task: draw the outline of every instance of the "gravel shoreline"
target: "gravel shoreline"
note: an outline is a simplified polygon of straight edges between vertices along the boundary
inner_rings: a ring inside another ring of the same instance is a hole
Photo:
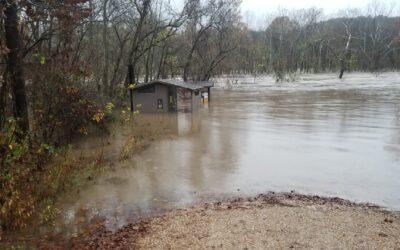
[[[255,197],[227,199],[227,200],[199,204],[183,209],[172,210],[161,215],[145,219],[137,223],[127,225],[114,233],[103,229],[95,228],[71,240],[69,247],[76,249],[193,249],[264,249],[268,248],[293,249],[317,248],[354,249],[400,249],[400,212],[389,211],[372,204],[359,204],[338,198],[330,198],[304,195],[293,193],[268,193]]]

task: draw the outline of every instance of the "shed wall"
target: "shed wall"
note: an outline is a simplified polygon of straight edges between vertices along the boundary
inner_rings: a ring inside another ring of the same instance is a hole
[[[138,109],[142,112],[148,113],[161,112],[168,112],[168,87],[164,85],[156,84],[155,87],[155,92],[153,93],[141,93],[137,90],[134,91],[133,95],[133,99],[135,107],[138,105],[141,105],[141,108]],[[158,100],[161,99],[162,101],[163,106],[162,110],[158,109]]]

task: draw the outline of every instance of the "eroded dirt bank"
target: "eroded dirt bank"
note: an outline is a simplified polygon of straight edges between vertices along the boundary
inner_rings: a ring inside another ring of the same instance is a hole
[[[251,198],[239,198],[223,201],[196,205],[185,209],[173,210],[162,215],[147,219],[135,224],[129,224],[115,233],[100,228],[95,229],[70,241],[72,248],[103,249],[202,249],[206,248],[239,249],[292,248],[298,249],[305,248],[332,248],[347,249],[351,248],[370,249],[400,249],[400,213],[387,211],[370,204],[357,204],[337,198],[326,198],[296,194],[280,194],[270,193]]]

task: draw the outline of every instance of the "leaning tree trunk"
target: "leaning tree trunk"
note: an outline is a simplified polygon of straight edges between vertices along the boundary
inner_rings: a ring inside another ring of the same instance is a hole
[[[346,65],[350,55],[350,45],[352,37],[352,36],[349,32],[347,28],[346,26],[346,28],[348,32],[348,37],[345,49],[343,55],[340,59],[340,68],[339,79],[342,79],[344,72],[346,69]]]
[[[11,88],[13,93],[14,106],[14,116],[17,120],[19,128],[24,135],[29,131],[29,124],[27,102],[25,87],[25,83],[23,67],[22,50],[22,45],[20,33],[18,29],[19,25],[16,2],[13,0],[8,0],[4,12],[4,26],[6,42],[7,47],[9,50],[7,62],[7,68],[9,76]]]

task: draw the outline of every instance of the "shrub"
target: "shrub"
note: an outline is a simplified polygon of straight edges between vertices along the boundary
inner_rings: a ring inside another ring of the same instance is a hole
[[[54,205],[57,198],[60,193],[73,187],[78,187],[81,181],[83,184],[84,179],[102,169],[102,162],[98,159],[87,164],[83,164],[68,158],[62,157],[63,149],[55,147],[37,140],[33,133],[29,134],[24,139],[20,139],[15,135],[18,134],[16,122],[14,119],[8,119],[3,130],[0,132],[0,152],[1,156],[0,163],[0,240],[2,231],[6,231],[24,228],[31,224],[33,217],[38,222],[48,222],[57,214]]]
[[[43,141],[59,144],[64,144],[69,141],[77,135],[88,134],[91,127],[99,128],[103,130],[106,130],[105,122],[106,112],[92,101],[87,98],[82,90],[67,82],[69,84],[55,84],[52,86],[48,86],[37,94],[44,96],[43,100],[47,102],[35,103],[33,110],[34,130],[39,133],[38,135]]]
[[[37,202],[35,199],[35,192],[36,172],[41,171],[43,164],[47,162],[53,149],[47,145],[31,141],[28,136],[22,140],[16,138],[16,121],[13,119],[8,119],[3,130],[0,134],[0,151],[1,157],[0,168],[0,226],[4,229],[12,229],[26,226],[27,221],[32,217]]]

